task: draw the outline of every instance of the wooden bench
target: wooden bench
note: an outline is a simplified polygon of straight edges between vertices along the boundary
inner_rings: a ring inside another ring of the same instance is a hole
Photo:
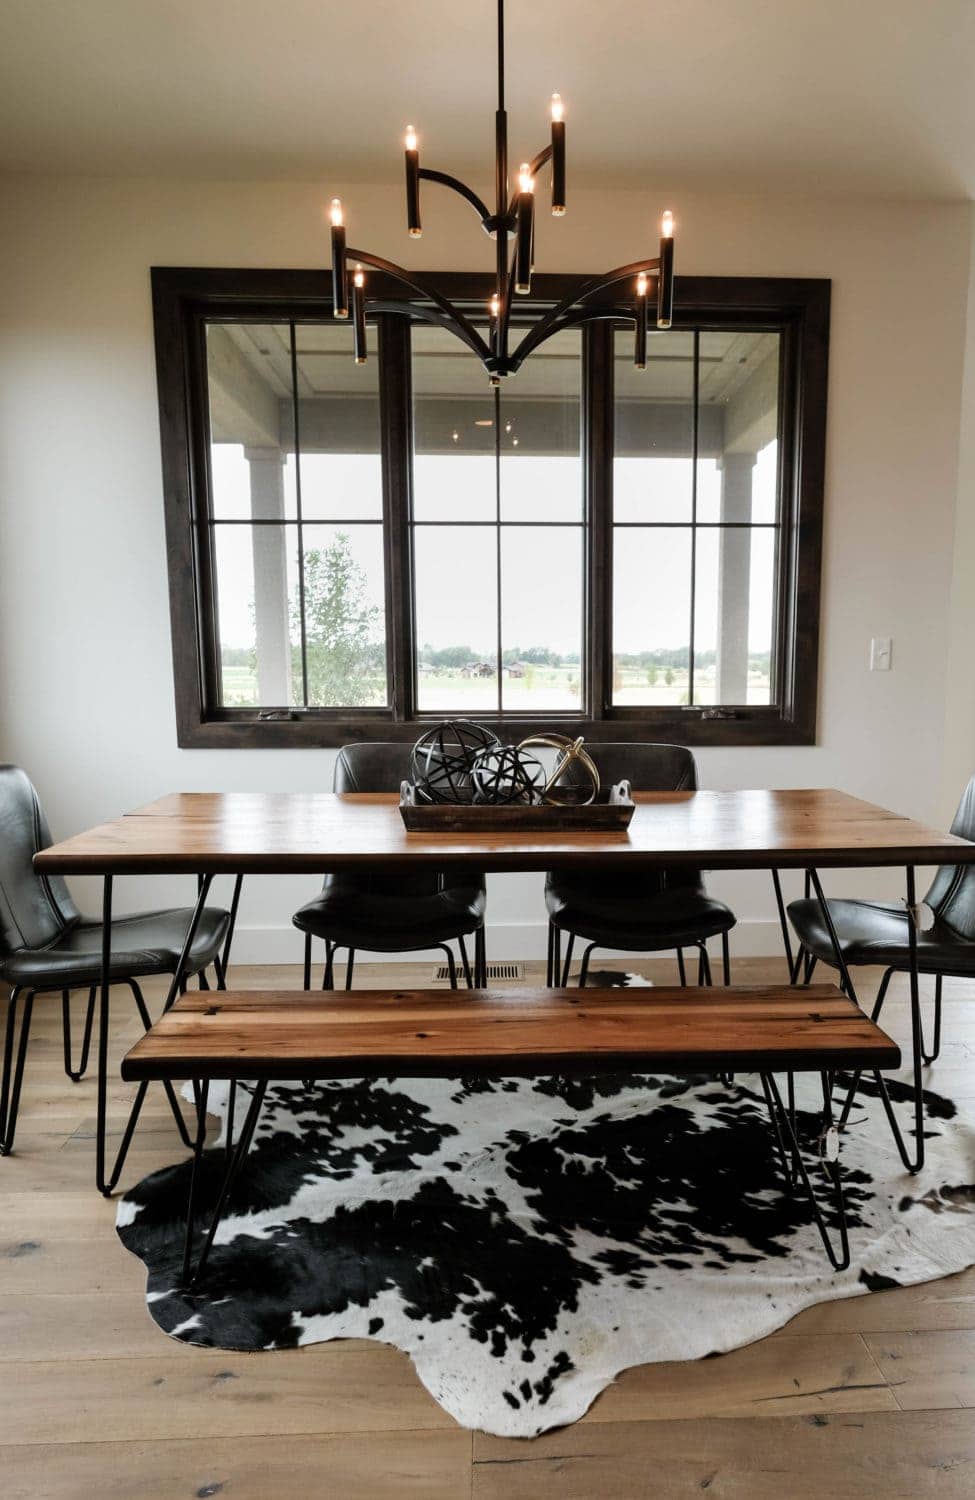
[[[203,1149],[208,1085],[213,1079],[254,1084],[253,1097],[235,1146],[233,1139],[233,1103],[228,1111],[227,1166],[194,1279],[201,1275],[231,1187],[247,1155],[268,1082],[302,1078],[457,1076],[480,1073],[521,1077],[602,1072],[759,1072],[788,1186],[803,1182],[831,1263],[841,1270],[850,1260],[837,1150],[822,1162],[833,1189],[841,1249],[835,1251],[796,1137],[794,1109],[784,1107],[773,1073],[810,1071],[823,1075],[824,1133],[838,1147],[830,1106],[832,1076],[836,1071],[892,1069],[901,1063],[898,1046],[833,985],[807,987],[542,989],[463,991],[361,991],[341,995],[288,991],[191,992],[180,998],[130,1050],[121,1067],[126,1081],[194,1080],[197,1128],[184,1257],[184,1277],[189,1276],[195,1209],[196,1166]]]

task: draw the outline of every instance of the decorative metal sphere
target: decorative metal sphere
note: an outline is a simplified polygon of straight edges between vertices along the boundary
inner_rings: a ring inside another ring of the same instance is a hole
[[[518,749],[543,746],[553,748],[558,752],[553,773],[547,778],[542,800],[550,804],[562,806],[583,806],[594,802],[600,788],[600,779],[597,767],[583,746],[584,742],[582,735],[574,740],[553,732],[529,737],[519,743]]]
[[[471,775],[475,759],[480,752],[497,746],[501,743],[492,731],[470,720],[444,721],[420,737],[414,745],[411,758],[411,776],[418,801],[437,803],[470,803],[473,799]]]
[[[546,779],[544,768],[535,757],[515,745],[498,745],[482,750],[476,757],[471,774],[474,803],[500,805],[539,803]]]

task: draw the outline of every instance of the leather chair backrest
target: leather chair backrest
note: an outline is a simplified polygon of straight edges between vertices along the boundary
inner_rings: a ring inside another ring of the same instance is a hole
[[[42,877],[33,870],[32,856],[52,842],[36,791],[25,772],[14,765],[0,765],[0,952],[7,954],[23,949],[40,948],[54,941],[81,917],[61,877]]]
[[[587,742],[585,747],[599,771],[601,787],[607,787],[625,779],[630,781],[633,792],[697,790],[696,764],[691,750],[680,745],[630,742]],[[697,890],[701,888],[702,876],[697,868],[678,866],[661,870],[594,875],[581,870],[570,878],[583,889],[597,881],[602,891],[617,890],[623,898],[640,893],[649,898],[665,889]]]
[[[359,742],[343,746],[337,756],[333,776],[333,790],[341,793],[399,792],[401,782],[410,778],[412,745],[393,742]],[[342,877],[344,886],[355,886],[372,893],[402,897],[423,897],[436,893],[446,885],[464,884],[480,877],[467,876],[462,872],[445,878],[439,872],[428,870],[387,870],[377,867],[358,873],[350,872]]]
[[[360,742],[344,746],[339,752],[334,769],[333,788],[334,792],[399,792],[401,782],[410,778],[411,745],[392,742]]]
[[[621,742],[593,743],[587,741],[585,747],[597,767],[603,788],[625,779],[629,780],[634,791],[664,791],[697,790],[696,764],[692,752],[684,746],[666,744]]]
[[[925,899],[939,918],[965,939],[975,942],[975,865],[947,865],[939,868]],[[975,776],[965,789],[950,830],[956,836],[975,842]]]

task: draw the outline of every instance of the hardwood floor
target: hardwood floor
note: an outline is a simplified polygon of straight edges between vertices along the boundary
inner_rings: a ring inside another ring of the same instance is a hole
[[[423,1500],[625,1500],[680,1500],[706,1492],[710,1500],[840,1500],[877,1494],[958,1500],[975,1492],[975,1270],[925,1285],[811,1308],[770,1338],[722,1357],[691,1363],[646,1365],[624,1373],[577,1425],[530,1441],[499,1439],[459,1430],[430,1398],[399,1351],[359,1340],[254,1356],[192,1349],[164,1338],[145,1314],[143,1265],[121,1248],[114,1232],[114,1208],[93,1187],[94,1084],[71,1085],[62,1072],[58,1004],[53,998],[38,1002],[15,1155],[0,1162],[0,1451],[4,1498],[165,1500],[224,1495],[230,1500],[375,1500],[408,1496]],[[947,981],[944,1050],[931,1078],[959,1096],[975,1099],[975,986]],[[177,1158],[181,1149],[163,1097],[153,1089],[121,1185]],[[429,986],[433,964],[361,965],[356,984]],[[298,987],[299,968],[240,968],[232,974],[235,987]],[[771,960],[739,961],[734,970],[738,982],[780,982],[783,966]],[[111,1038],[116,1056],[138,1035],[138,1027],[120,1000]],[[884,1024],[906,1042],[904,986],[895,983]],[[118,1132],[134,1088],[116,1082],[110,1093],[111,1122]],[[674,982],[668,962],[613,964],[642,971],[661,982]],[[528,966],[528,980],[542,982],[541,964]]]

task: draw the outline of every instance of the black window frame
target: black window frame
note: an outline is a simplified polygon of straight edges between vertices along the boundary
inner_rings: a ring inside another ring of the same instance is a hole
[[[332,747],[362,738],[410,741],[441,714],[414,712],[416,694],[410,530],[412,467],[412,405],[409,318],[392,309],[404,306],[401,287],[370,275],[370,298],[387,305],[379,315],[379,373],[387,643],[392,702],[383,708],[273,710],[219,707],[210,556],[205,326],[211,319],[281,322],[331,319],[330,280],[324,272],[156,267],[151,272],[178,744],[185,748]],[[691,745],[802,745],[816,742],[829,327],[831,283],[825,279],[679,277],[675,285],[674,329],[772,331],[780,334],[779,395],[781,534],[773,656],[774,704],[732,708],[708,706],[612,707],[610,700],[613,436],[613,323],[608,300],[602,317],[585,325],[583,336],[582,443],[587,551],[584,684],[593,715],[486,713],[478,717],[512,737],[543,731],[583,734],[590,740],[670,741]],[[492,290],[489,277],[463,273],[430,273],[426,279],[459,303],[480,312]],[[530,306],[552,305],[582,278],[565,276],[536,276]]]

